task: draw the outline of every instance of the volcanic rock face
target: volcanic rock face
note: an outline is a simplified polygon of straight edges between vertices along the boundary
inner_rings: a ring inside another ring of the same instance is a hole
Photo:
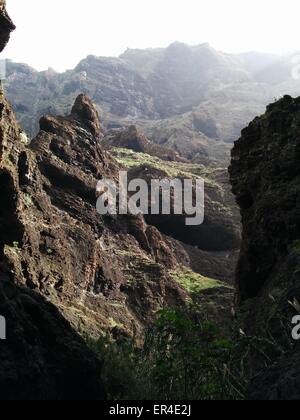
[[[299,140],[300,130],[300,100],[285,96],[284,98],[269,106],[265,115],[254,120],[242,133],[241,139],[236,142],[232,154],[230,173],[233,190],[241,209],[243,228],[242,247],[237,272],[237,280],[239,301],[244,304],[245,330],[249,335],[268,337],[275,337],[276,345],[283,347],[288,353],[280,359],[275,359],[276,364],[256,379],[250,391],[250,398],[288,399],[300,397],[299,366],[299,348],[294,342],[286,343],[291,335],[291,321],[293,316],[297,314],[296,308],[300,298],[300,279],[299,275],[300,263],[300,181],[300,144]],[[289,302],[295,302],[294,309]]]
[[[35,222],[28,220],[27,228],[20,214],[26,217],[25,204],[22,199],[21,185],[25,185],[30,180],[22,170],[29,169],[23,142],[24,136],[15,120],[10,107],[0,92],[0,193],[1,197],[0,214],[0,312],[7,322],[7,340],[0,343],[0,389],[1,399],[102,399],[105,395],[100,385],[98,362],[86,347],[83,341],[72,328],[55,307],[40,294],[35,291],[26,264],[27,258],[32,260],[37,257],[29,253],[26,229],[31,233]],[[17,172],[20,165],[20,173]],[[36,264],[42,264],[41,260]]]
[[[98,112],[96,110],[92,104],[91,100],[87,97],[81,93],[77,98],[71,112],[71,117],[76,120],[80,122],[84,126],[86,126],[95,138],[99,137],[101,130]]]
[[[6,7],[5,0],[0,0],[0,52],[2,52],[10,38],[10,33],[15,29],[15,25],[14,25],[6,11]]]
[[[172,150],[161,146],[154,143],[148,140],[144,133],[135,126],[129,126],[128,128],[120,129],[116,129],[112,130],[105,134],[105,138],[101,143],[109,148],[115,147],[118,148],[127,148],[132,150],[138,153],[143,153],[159,157],[164,160],[169,161],[183,161],[179,154]]]
[[[0,398],[4,400],[13,399],[103,399],[105,394],[100,383],[99,363],[88,349],[83,341],[57,309],[39,293],[33,290],[25,262],[26,227],[20,215],[24,209],[22,201],[21,185],[25,185],[29,180],[24,171],[29,170],[24,143],[26,137],[17,123],[9,105],[0,90],[0,268],[0,315],[6,319],[7,340],[0,342]],[[9,38],[9,33],[14,27],[5,10],[5,3],[0,1],[0,47],[2,51]],[[15,272],[13,262],[18,260],[21,264]],[[22,276],[26,277],[27,281],[22,280]]]
[[[68,112],[76,96],[83,92],[91,98],[99,109],[103,126],[107,129],[135,125],[142,129],[151,141],[179,153],[184,158],[202,163],[206,160],[226,161],[224,167],[228,165],[231,145],[247,122],[263,111],[267,103],[283,91],[300,94],[299,84],[292,79],[289,60],[287,59],[287,67],[279,84],[272,83],[272,74],[276,72],[278,59],[272,56],[230,55],[215,50],[206,44],[193,47],[179,43],[175,43],[164,49],[138,50],[128,50],[118,58],[110,58],[90,56],[80,62],[73,70],[62,73],[57,73],[51,70],[38,72],[26,65],[7,62],[6,91],[18,118],[26,132],[32,137],[37,133],[38,127],[37,123],[41,115],[50,113],[64,115]],[[262,78],[259,69],[267,69],[274,61],[274,71],[270,68]]]
[[[40,121],[41,131],[21,155],[19,161],[19,179],[23,208],[21,216],[26,238],[22,252],[18,259],[11,256],[12,263],[20,274],[20,282],[42,293],[58,306],[77,329],[79,321],[82,329],[96,336],[104,330],[118,329],[130,335],[130,327],[133,323],[138,331],[153,318],[154,313],[165,299],[184,301],[184,294],[159,263],[170,269],[177,265],[171,249],[157,230],[149,230],[142,217],[125,216],[119,217],[97,215],[96,209],[96,183],[101,178],[118,179],[119,165],[101,148],[99,140],[100,128],[96,111],[87,97],[81,95],[77,99],[69,117],[45,116]]]
[[[281,265],[284,259],[290,252],[300,236],[299,177],[300,173],[299,164],[300,149],[299,136],[299,122],[300,100],[285,97],[277,103],[269,106],[264,117],[256,119],[242,133],[242,138],[236,143],[232,153],[232,165],[230,171],[233,190],[241,209],[243,221],[243,242],[241,256],[237,276],[239,283],[239,293],[241,300],[256,297],[267,285],[270,274],[277,264]]]
[[[177,154],[162,147],[158,147],[150,142],[140,130],[133,126],[125,129],[112,130],[105,134],[101,144],[105,145],[120,164],[124,165],[128,171],[128,180],[141,179],[146,181],[150,190],[152,181],[156,179],[163,180],[181,180],[182,186],[185,179],[194,180],[194,187],[196,179],[204,179],[205,189],[205,209],[204,222],[195,226],[187,226],[186,221],[187,214],[174,214],[174,198],[172,192],[171,211],[169,215],[155,215],[151,214],[151,200],[149,200],[149,214],[144,217],[147,223],[157,227],[159,231],[184,243],[209,252],[223,252],[239,249],[240,241],[239,217],[238,210],[228,184],[228,173],[220,168],[208,167],[198,164],[192,164],[180,158]],[[194,188],[193,200],[195,206],[196,193]]]
[[[40,122],[41,131],[28,147],[24,143],[26,138],[15,121],[11,109],[1,95],[1,150],[0,183],[1,195],[0,218],[1,239],[0,243],[1,259],[1,314],[7,317],[9,339],[0,348],[4,353],[2,359],[10,361],[0,373],[0,386],[3,398],[100,398],[104,395],[98,382],[99,372],[96,362],[74,330],[84,331],[96,337],[104,330],[109,331],[116,336],[133,334],[133,329],[138,332],[154,319],[155,312],[164,305],[184,304],[187,294],[167,272],[176,267],[177,261],[172,247],[155,228],[147,227],[142,217],[125,216],[119,217],[108,216],[100,217],[96,211],[96,183],[101,178],[117,178],[119,170],[117,163],[100,146],[99,140],[100,128],[96,111],[87,97],[83,96],[78,97],[69,117],[43,117]],[[22,350],[25,358],[31,346],[33,356],[26,362],[15,353]],[[188,265],[188,255],[182,250],[179,258]],[[17,375],[9,387],[6,378]],[[28,379],[34,381],[37,387],[27,386]],[[10,367],[15,360],[21,367]],[[33,367],[34,359],[39,361],[37,367]],[[78,382],[85,385],[83,391]],[[73,325],[73,330],[64,318]],[[20,327],[24,333],[18,335]],[[28,368],[21,368],[23,362]]]

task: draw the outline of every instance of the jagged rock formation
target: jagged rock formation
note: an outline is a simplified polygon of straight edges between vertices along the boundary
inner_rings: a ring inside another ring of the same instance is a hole
[[[186,215],[175,215],[173,209],[174,200],[171,200],[171,215],[151,215],[151,209],[145,217],[147,223],[158,228],[160,232],[167,236],[168,241],[173,240],[189,254],[191,267],[197,272],[209,277],[221,279],[226,282],[232,284],[236,259],[236,255],[240,242],[240,220],[239,213],[229,186],[227,171],[219,168],[213,168],[198,164],[192,164],[179,158],[174,154],[174,159],[170,159],[170,151],[163,148],[159,149],[150,143],[142,132],[134,127],[126,129],[114,129],[105,134],[101,141],[123,168],[128,170],[128,179],[144,179],[148,184],[150,190],[151,179],[190,179],[205,178],[205,219],[203,225],[190,227],[186,226]]]
[[[2,52],[10,38],[10,34],[15,28],[15,26],[11,20],[8,14],[7,15],[5,0],[0,0],[0,52]]]
[[[41,131],[28,147],[24,143],[26,138],[15,121],[11,109],[1,95],[1,142],[0,187],[1,191],[0,224],[1,283],[0,304],[1,313],[8,320],[8,339],[1,347],[2,367],[0,377],[1,398],[74,398],[79,399],[104,397],[98,380],[99,372],[98,365],[74,330],[98,336],[103,330],[109,330],[114,335],[131,335],[134,327],[138,331],[153,319],[155,312],[165,304],[184,304],[187,294],[168,273],[168,269],[175,268],[177,263],[171,248],[156,229],[147,227],[141,217],[101,218],[96,212],[96,183],[99,178],[117,176],[118,166],[99,145],[99,120],[96,112],[88,98],[81,96],[77,99],[69,117],[43,117],[40,122]],[[180,259],[186,258],[183,250]],[[73,325],[73,330],[64,317]],[[83,123],[81,115],[86,116]],[[28,385],[33,381],[35,386]]]
[[[29,284],[29,276],[27,286],[21,281],[21,275],[27,277],[26,266],[21,264],[22,249],[26,242],[26,228],[20,215],[24,209],[22,200],[21,185],[29,181],[20,169],[26,167],[25,137],[16,121],[10,106],[0,92],[0,246],[0,314],[5,317],[7,324],[7,340],[0,343],[0,396],[1,400],[14,399],[98,399],[106,397],[99,381],[99,363],[67,321],[63,317],[58,310]],[[9,30],[13,28],[1,2],[0,16],[1,24],[1,50],[9,38]],[[19,272],[15,271],[12,261],[20,260]],[[8,23],[2,26],[3,21]]]
[[[299,85],[292,77],[292,65],[291,57],[280,59],[274,56],[253,54],[229,55],[215,50],[207,44],[192,47],[179,43],[174,43],[165,49],[143,50],[128,50],[120,58],[107,58],[90,56],[80,62],[73,70],[60,74],[50,69],[42,72],[38,72],[26,65],[7,62],[6,90],[18,117],[25,130],[32,138],[38,130],[37,122],[42,114],[64,115],[69,112],[75,97],[83,92],[89,96],[101,112],[101,119],[106,129],[117,128],[134,124],[143,130],[151,141],[173,150],[188,159],[203,163],[208,160],[226,161],[224,167],[228,165],[231,145],[247,122],[262,112],[267,104],[284,92],[296,95],[300,94]],[[273,76],[279,72],[281,76],[277,81]]]
[[[19,281],[47,296],[64,314],[74,326],[97,336],[104,330],[117,331],[130,335],[132,324],[139,331],[152,320],[155,312],[164,303],[173,301],[184,302],[185,294],[171,278],[161,264],[170,269],[176,267],[176,260],[170,248],[158,231],[148,228],[142,217],[125,216],[119,217],[97,215],[96,209],[96,183],[101,178],[118,179],[119,166],[100,146],[99,138],[100,130],[98,114],[88,98],[80,94],[69,117],[44,116],[40,121],[41,131],[20,156],[18,167],[21,200],[23,205],[20,217],[25,232],[22,236],[22,252],[16,257],[15,253],[9,252],[10,261],[19,277]]]
[[[13,376],[11,384],[2,395],[6,398],[99,398],[105,396],[99,383],[98,365],[75,332],[85,333],[97,337],[105,330],[115,337],[129,336],[140,332],[155,319],[156,312],[164,306],[185,305],[190,292],[178,278],[182,266],[190,267],[189,253],[182,244],[164,236],[153,226],[148,226],[142,216],[99,216],[96,211],[96,183],[101,178],[117,179],[121,167],[101,145],[102,134],[96,109],[85,95],[80,95],[76,100],[70,115],[65,117],[43,116],[40,120],[40,132],[30,143],[15,121],[10,108],[2,96],[1,145],[1,196],[3,200],[0,209],[0,244],[3,287],[12,287],[14,300],[7,301],[7,290],[2,291],[0,312],[8,318],[10,334],[17,339],[17,331],[24,326],[23,344],[10,340],[1,348],[6,350],[2,359],[8,361],[1,372],[0,388],[4,387],[8,377]],[[205,284],[212,284],[215,290],[208,294],[210,301],[216,300],[224,304],[227,312],[226,319],[230,319],[231,290],[215,284],[215,280],[205,279]],[[33,359],[29,358],[27,371],[10,365],[16,360],[22,365],[23,359],[17,357],[16,351],[22,347],[25,356],[33,345]],[[11,315],[13,304],[20,301],[22,322]],[[36,388],[28,385],[28,378],[36,383]],[[37,358],[40,370],[36,370],[33,364]],[[41,384],[41,372],[48,379]],[[84,384],[84,390],[77,385],[79,381]],[[30,327],[27,321],[30,315]]]
[[[104,138],[102,144],[110,148],[127,148],[132,150],[138,153],[142,153],[147,154],[152,156],[156,156],[166,161],[184,161],[179,154],[172,150],[161,146],[149,141],[142,131],[135,126],[129,126],[128,128],[118,129],[114,129],[106,133]]]
[[[238,297],[242,305],[243,327],[249,335],[274,339],[276,343],[272,356],[274,364],[260,374],[254,381],[249,392],[250,399],[300,399],[299,345],[291,340],[291,325],[292,317],[297,314],[297,305],[292,306],[289,302],[300,302],[300,246],[300,172],[299,168],[300,156],[300,100],[286,96],[268,107],[265,115],[254,120],[242,133],[241,139],[236,142],[232,154],[230,173],[233,190],[241,209],[243,228],[242,247],[237,272]],[[257,372],[262,365],[254,358],[253,362]],[[284,350],[282,355],[277,351],[280,347]]]
[[[156,312],[163,306],[184,305],[189,295],[187,290],[179,284],[172,273],[180,270],[180,266],[190,266],[190,256],[182,244],[164,236],[154,226],[148,226],[142,216],[99,216],[96,211],[96,183],[101,178],[117,179],[121,166],[101,147],[98,115],[90,100],[81,94],[73,106],[71,115],[67,117],[43,116],[40,121],[41,130],[28,146],[19,147],[17,156],[5,153],[4,165],[10,165],[17,180],[14,231],[8,223],[9,229],[3,231],[2,247],[5,258],[18,283],[43,296],[54,304],[75,329],[97,336],[104,330],[115,336],[130,336],[135,331],[139,333],[154,320]],[[3,219],[13,212],[6,204],[2,211]],[[5,203],[9,202],[10,196],[7,192]],[[84,121],[80,117],[83,113]]]

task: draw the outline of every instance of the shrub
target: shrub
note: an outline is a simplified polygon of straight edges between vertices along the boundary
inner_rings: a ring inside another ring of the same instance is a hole
[[[201,322],[190,311],[167,309],[160,312],[157,321],[146,333],[145,340],[142,348],[137,348],[132,340],[117,342],[108,337],[101,338],[97,341],[91,341],[90,345],[102,362],[102,380],[108,392],[109,399],[134,400],[202,400],[235,399],[237,395],[229,380],[229,366],[234,346],[231,341],[221,338],[217,327],[209,322]]]
[[[300,240],[295,240],[292,244],[292,251],[297,254],[300,255]]]

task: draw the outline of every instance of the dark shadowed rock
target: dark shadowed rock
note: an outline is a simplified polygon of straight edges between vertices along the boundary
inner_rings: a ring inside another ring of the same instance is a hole
[[[268,107],[264,116],[255,119],[242,133],[242,137],[234,144],[230,174],[233,190],[241,209],[243,228],[242,246],[237,271],[238,294],[244,321],[243,327],[248,335],[262,337],[275,341],[271,358],[267,363],[269,367],[258,374],[249,391],[249,397],[256,399],[300,399],[299,376],[299,346],[291,339],[292,317],[297,314],[296,302],[300,302],[300,181],[300,98],[295,99],[287,96]],[[257,374],[267,361],[255,356],[252,360],[252,366]]]
[[[1,275],[0,314],[7,317],[9,338],[1,347],[0,384],[3,398],[46,399],[102,399],[105,395],[100,383],[99,364],[90,353],[76,331],[97,337],[104,331],[116,334],[116,327],[121,335],[131,336],[135,330],[140,334],[144,327],[154,320],[155,314],[164,305],[184,305],[188,295],[168,273],[178,265],[170,245],[157,230],[149,229],[142,217],[125,216],[119,217],[102,217],[96,213],[96,185],[98,180],[105,177],[113,179],[118,176],[119,166],[101,147],[97,137],[80,123],[77,116],[61,117],[46,116],[41,119],[41,131],[30,145],[26,147],[27,138],[16,123],[10,107],[1,94],[0,149],[0,271]]]
[[[86,95],[82,94],[77,97],[77,98],[71,112],[71,117],[79,121],[82,125],[87,126],[94,136],[98,137],[100,135],[101,131],[99,116],[91,100]]]
[[[6,11],[6,4],[5,0],[0,0],[0,53],[4,49],[10,37],[10,33],[16,28]]]
[[[34,284],[30,274],[29,260],[39,258],[37,254],[29,256],[30,238],[34,230],[34,221],[27,219],[24,200],[26,194],[27,206],[31,200],[23,188],[30,183],[33,160],[28,157],[25,144],[27,139],[17,123],[10,106],[0,91],[0,264],[0,314],[5,317],[7,325],[7,339],[0,343],[0,400],[30,399],[35,400],[52,400],[69,399],[73,400],[104,399],[105,393],[100,382],[99,362],[89,350],[83,340],[66,320],[61,311],[48,300]],[[35,236],[35,242],[40,240]]]
[[[269,276],[276,265],[282,263],[282,258],[288,255],[295,241],[299,240],[300,235],[299,178],[300,174],[299,163],[300,156],[299,129],[300,100],[286,96],[277,103],[269,106],[266,113],[263,117],[255,119],[242,133],[241,139],[236,142],[232,154],[232,164],[230,170],[231,181],[234,193],[240,206],[243,220],[243,241],[241,257],[237,275],[239,286],[239,293],[241,300],[256,297],[268,283]]]

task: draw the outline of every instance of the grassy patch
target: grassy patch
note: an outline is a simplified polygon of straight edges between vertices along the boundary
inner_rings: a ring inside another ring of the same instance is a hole
[[[168,177],[173,178],[179,178],[192,179],[203,178],[207,184],[218,186],[213,180],[208,177],[211,172],[211,169],[205,167],[204,165],[178,162],[171,162],[162,160],[157,157],[142,153],[137,153],[130,149],[114,148],[110,151],[119,163],[129,169],[131,169],[146,165],[165,172]]]
[[[217,280],[206,277],[192,271],[187,268],[181,271],[173,271],[170,273],[173,279],[190,293],[198,293],[204,290],[222,287],[227,287],[229,286]]]
[[[298,255],[300,255],[300,240],[295,240],[292,244],[292,251]]]

